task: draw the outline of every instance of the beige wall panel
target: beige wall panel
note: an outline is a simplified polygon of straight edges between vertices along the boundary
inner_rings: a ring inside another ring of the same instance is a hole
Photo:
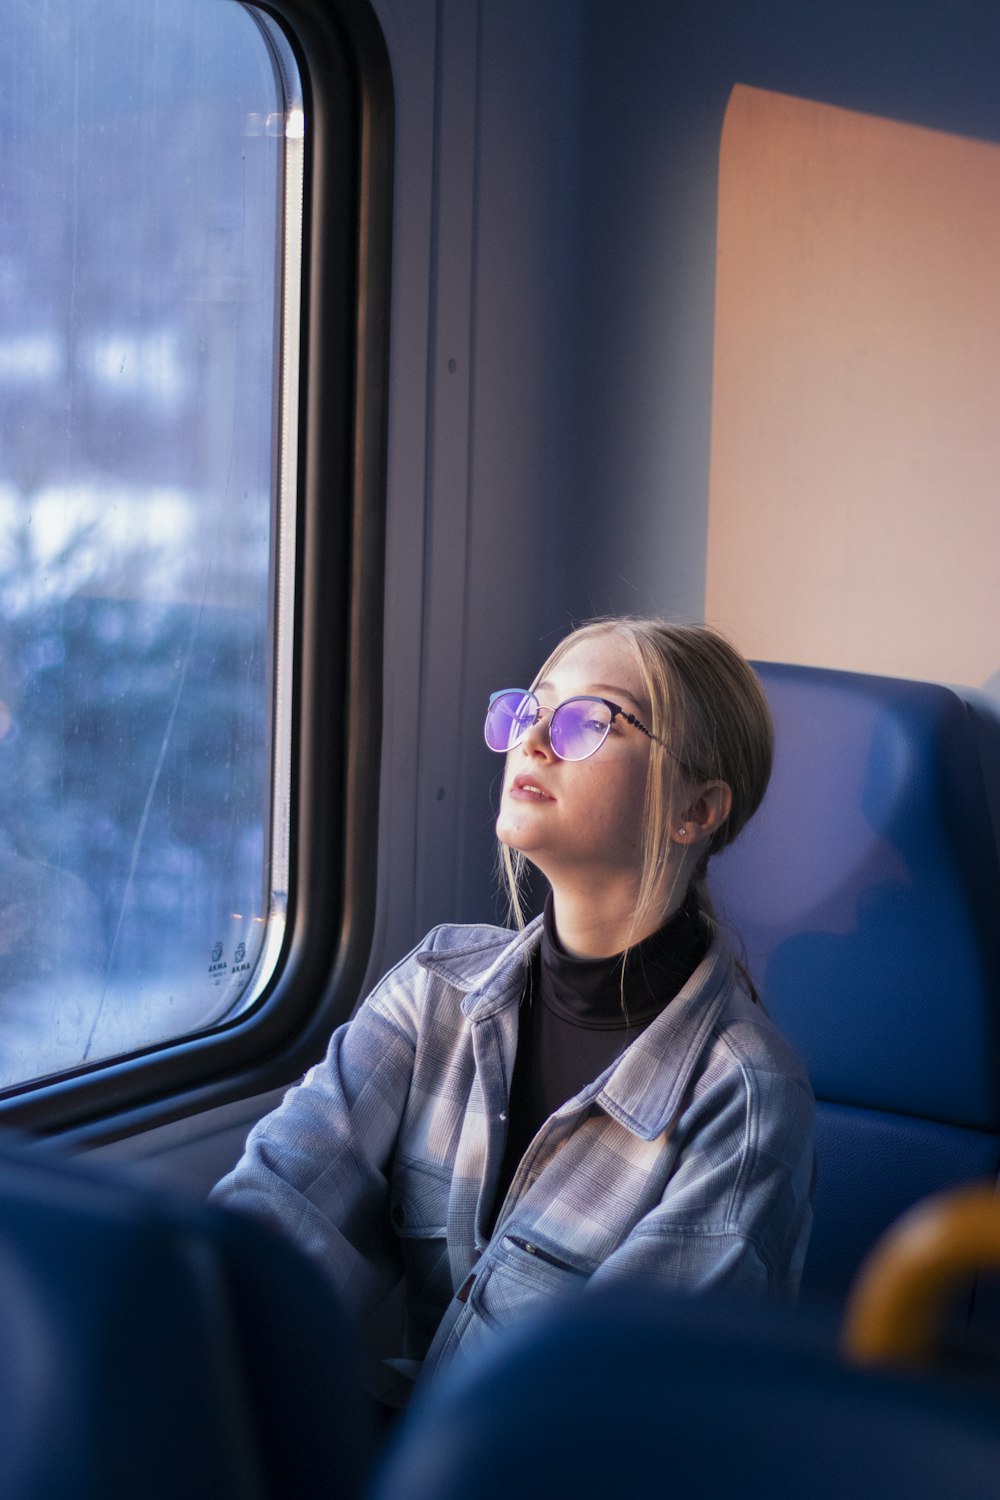
[[[720,168],[716,324],[706,614],[754,657],[983,685],[1000,667],[1000,148],[815,103],[737,86],[724,123]]]

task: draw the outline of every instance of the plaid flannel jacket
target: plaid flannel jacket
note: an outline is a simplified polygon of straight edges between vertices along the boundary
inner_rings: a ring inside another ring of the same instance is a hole
[[[546,1299],[640,1276],[672,1289],[736,1288],[755,1293],[795,1293],[811,1225],[813,1097],[801,1063],[738,980],[730,954],[716,931],[706,957],[681,992],[610,1068],[552,1115],[529,1146],[488,1239],[483,1233],[504,1151],[507,1106],[527,962],[540,939],[540,918],[519,934],[488,926],[441,926],[388,974],[353,1018],[333,1035],[327,1055],[250,1134],[243,1159],[215,1190],[216,1199],[273,1223],[328,1266],[343,1300],[359,1315],[376,1304],[403,1273],[406,1287],[406,1356],[432,1370]]]

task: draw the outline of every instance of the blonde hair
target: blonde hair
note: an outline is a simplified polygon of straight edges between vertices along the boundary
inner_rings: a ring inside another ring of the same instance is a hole
[[[650,730],[659,742],[651,742],[643,811],[642,872],[635,915],[646,909],[658,888],[671,850],[670,831],[690,799],[693,787],[708,781],[723,781],[733,794],[729,815],[711,836],[681,898],[693,890],[702,913],[714,916],[705,881],[709,859],[735,839],[760,805],[767,787],[773,759],[773,723],[761,684],[745,659],[723,636],[708,626],[672,624],[658,619],[617,617],[590,621],[570,633],[551,653],[534,681],[541,681],[569,649],[581,641],[612,633],[631,645],[651,711]],[[520,892],[527,862],[523,855],[501,844],[501,863],[506,882],[512,920],[519,929],[525,921]],[[678,866],[675,882],[682,877]]]

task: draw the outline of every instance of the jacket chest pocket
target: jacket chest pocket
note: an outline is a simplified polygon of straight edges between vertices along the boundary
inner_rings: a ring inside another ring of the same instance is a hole
[[[452,1177],[451,1169],[409,1159],[397,1154],[390,1189],[390,1218],[396,1233],[403,1239],[439,1238],[445,1236],[448,1204]]]
[[[514,1321],[533,1306],[543,1304],[551,1299],[573,1294],[586,1286],[592,1268],[574,1264],[555,1247],[537,1243],[526,1236],[506,1234],[492,1252],[470,1288],[469,1301],[485,1323],[492,1327],[500,1327]]]

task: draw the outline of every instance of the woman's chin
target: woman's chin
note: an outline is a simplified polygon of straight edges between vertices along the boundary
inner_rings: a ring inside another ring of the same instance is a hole
[[[498,841],[514,851],[518,851],[520,847],[522,830],[518,828],[516,821],[508,816],[505,810],[501,810],[495,825],[495,833]]]
[[[537,842],[525,830],[511,827],[498,821],[496,832],[496,836],[499,842],[507,847],[512,853],[521,855],[534,864],[537,848]]]

